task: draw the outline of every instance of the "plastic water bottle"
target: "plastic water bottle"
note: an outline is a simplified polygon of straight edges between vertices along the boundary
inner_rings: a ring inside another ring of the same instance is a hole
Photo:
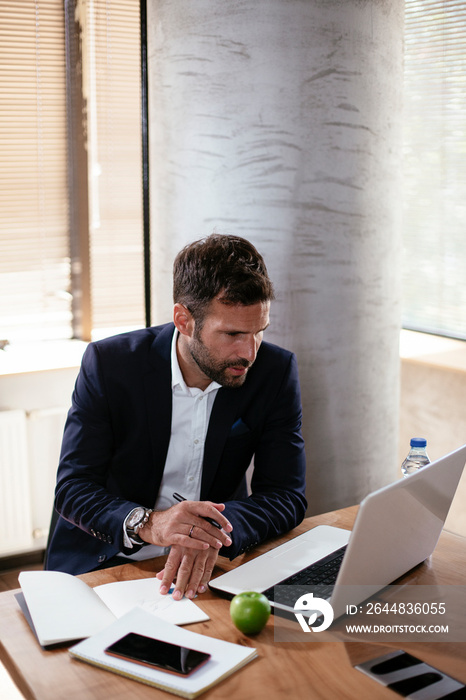
[[[407,456],[401,466],[401,471],[404,477],[406,477],[416,472],[421,468],[430,463],[430,460],[426,452],[426,448],[427,442],[425,438],[412,438],[410,441],[410,450]]]

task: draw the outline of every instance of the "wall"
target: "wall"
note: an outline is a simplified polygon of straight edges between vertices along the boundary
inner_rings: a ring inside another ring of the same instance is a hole
[[[428,455],[432,461],[463,445],[466,441],[466,342],[404,331],[401,338],[401,380],[400,441],[398,461],[400,465],[408,450],[410,437],[418,436],[426,438]],[[446,528],[452,531],[466,536],[466,472],[465,470],[446,523]]]
[[[309,513],[320,512],[357,502],[369,491],[391,480],[397,465],[400,208],[400,134],[404,3],[400,0],[346,1],[300,0],[232,0],[222,4],[211,0],[148,0],[149,40],[150,158],[153,300],[155,322],[167,321],[171,313],[171,269],[174,256],[184,244],[216,230],[246,236],[263,252],[278,293],[266,337],[297,352],[303,393],[304,431],[307,447]],[[377,445],[383,435],[384,460],[377,459]]]
[[[0,413],[18,409],[26,413],[27,419],[19,415],[8,430],[3,424],[5,443],[0,445],[0,470],[3,486],[1,496],[3,505],[0,520],[2,524],[0,536],[0,556],[44,548],[53,505],[53,498],[63,427],[66,413],[71,403],[71,396],[85,344],[77,341],[54,341],[46,343],[30,343],[0,352]],[[18,429],[22,424],[24,420],[24,432]]]

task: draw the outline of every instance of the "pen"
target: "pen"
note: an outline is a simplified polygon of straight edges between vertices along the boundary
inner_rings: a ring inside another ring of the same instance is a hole
[[[202,518],[218,529],[222,529],[220,524],[215,520],[209,517],[203,516],[199,516]],[[177,493],[173,493],[173,498],[180,502],[188,500],[185,498]]]

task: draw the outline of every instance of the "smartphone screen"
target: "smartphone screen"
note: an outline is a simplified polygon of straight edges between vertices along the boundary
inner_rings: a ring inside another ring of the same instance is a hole
[[[198,668],[210,658],[210,654],[205,653],[134,633],[129,633],[105,649],[105,653],[121,658],[179,675],[186,676]]]

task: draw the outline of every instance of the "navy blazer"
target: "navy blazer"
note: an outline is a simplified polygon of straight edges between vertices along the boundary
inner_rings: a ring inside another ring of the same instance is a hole
[[[84,354],[65,428],[56,485],[55,506],[60,516],[48,548],[47,568],[78,574],[94,569],[104,561],[124,550],[122,526],[126,515],[137,505],[153,508],[160,486],[170,439],[172,398],[171,383],[171,345],[175,325],[171,323],[124,334],[90,344]],[[243,385],[238,388],[220,388],[215,399],[206,437],[200,499],[226,503],[225,515],[233,525],[232,545],[219,552],[232,559],[265,539],[287,532],[301,522],[306,511],[304,443],[301,434],[301,403],[296,359],[293,354],[264,341]],[[251,485],[252,495],[239,497],[245,473],[254,456],[254,470]]]

